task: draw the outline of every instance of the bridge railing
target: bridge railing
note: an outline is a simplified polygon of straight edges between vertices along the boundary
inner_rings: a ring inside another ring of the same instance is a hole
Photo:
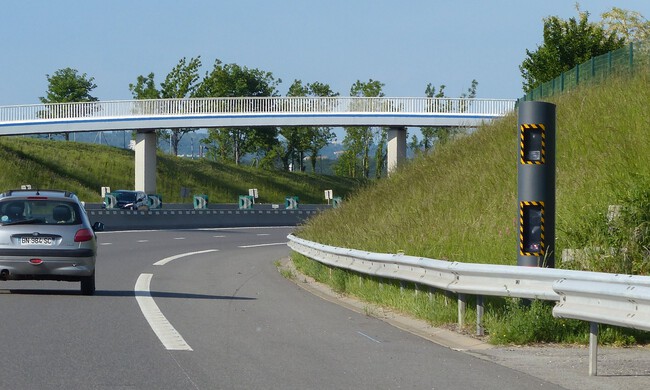
[[[289,113],[307,114],[340,113],[384,113],[388,114],[401,113],[429,115],[436,114],[457,114],[480,115],[490,117],[501,117],[514,110],[516,100],[500,99],[425,98],[419,97],[378,97],[374,98],[356,97],[233,97],[231,98],[206,98],[105,101],[71,103],[61,103],[7,106],[0,107],[0,122],[13,122],[77,118],[174,116],[210,114],[276,114]]]

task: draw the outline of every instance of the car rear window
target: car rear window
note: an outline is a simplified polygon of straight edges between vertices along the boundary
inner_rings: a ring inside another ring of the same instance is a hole
[[[43,198],[41,199],[31,199],[9,200],[0,201],[0,223],[4,225],[9,224],[27,223],[36,224],[63,224],[72,225],[81,223],[80,209],[77,203],[60,200]]]

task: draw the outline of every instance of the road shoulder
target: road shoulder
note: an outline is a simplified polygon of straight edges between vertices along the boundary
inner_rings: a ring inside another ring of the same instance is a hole
[[[292,281],[305,290],[328,301],[345,307],[356,312],[383,320],[391,325],[440,345],[546,380],[571,390],[595,389],[600,390],[620,389],[629,390],[650,387],[650,346],[625,348],[601,347],[598,354],[598,376],[588,376],[589,360],[588,346],[543,345],[539,346],[494,346],[480,339],[461,334],[449,329],[433,327],[425,321],[417,319],[335,292],[328,286],[298,271],[288,257],[280,261],[279,268],[292,275]]]

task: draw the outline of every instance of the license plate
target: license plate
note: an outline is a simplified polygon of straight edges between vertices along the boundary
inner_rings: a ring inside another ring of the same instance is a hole
[[[20,241],[22,246],[23,245],[47,245],[51,246],[53,243],[53,241],[52,237],[21,237]]]

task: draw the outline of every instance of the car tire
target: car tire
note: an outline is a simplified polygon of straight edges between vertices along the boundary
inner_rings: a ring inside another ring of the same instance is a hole
[[[90,296],[94,295],[95,291],[95,274],[93,271],[93,274],[89,276],[83,277],[81,279],[81,294],[83,295]]]

